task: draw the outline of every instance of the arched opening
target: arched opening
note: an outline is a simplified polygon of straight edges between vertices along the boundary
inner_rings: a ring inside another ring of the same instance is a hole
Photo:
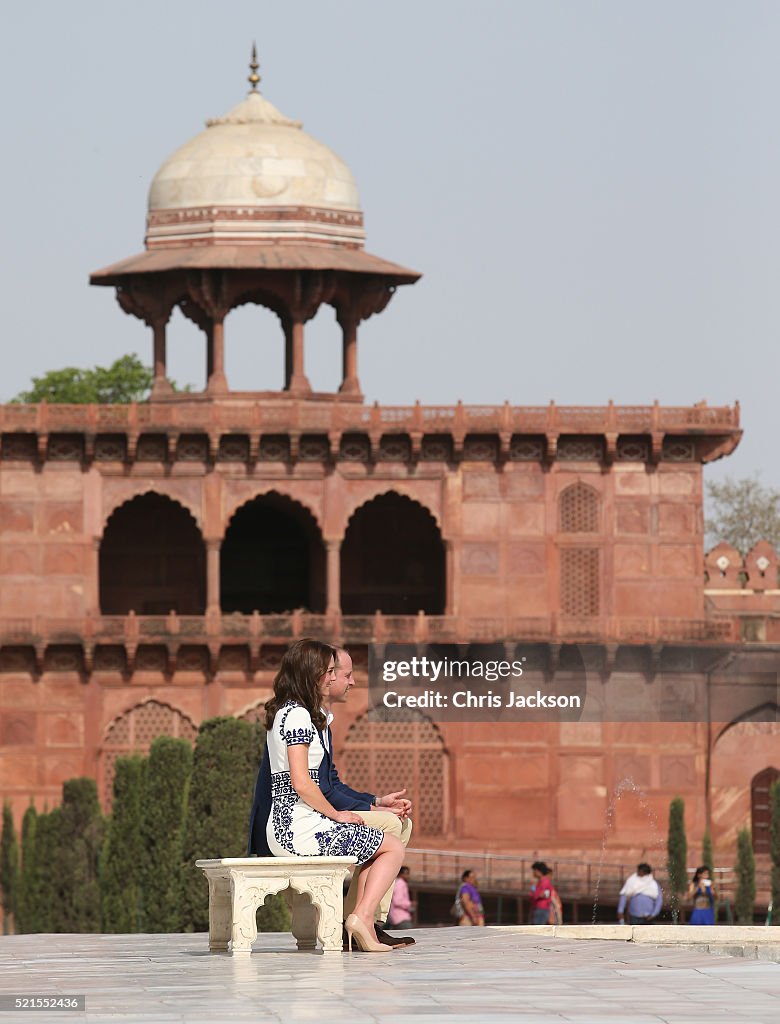
[[[110,517],[100,545],[99,562],[100,607],[103,614],[124,615],[132,611],[139,614],[166,614],[172,611],[187,615],[204,614],[206,599],[206,562],[203,538],[191,514],[175,501],[157,493],[151,492],[132,499],[117,509]]]
[[[128,710],[109,725],[99,755],[99,785],[105,809],[109,811],[112,802],[114,774],[117,757],[133,754],[147,755],[153,741],[161,735],[185,739],[194,744],[197,734],[197,728],[190,718],[171,706],[154,700],[149,700]]]
[[[739,831],[749,823],[752,827],[752,838],[755,851],[760,853],[763,841],[768,841],[769,833],[763,822],[767,822],[769,792],[780,746],[780,718],[771,721],[770,716],[780,715],[780,710],[773,702],[756,708],[725,726],[714,741],[711,755],[710,778],[711,827],[716,846],[733,848]]]
[[[250,614],[254,611],[264,614],[289,613],[299,608],[320,614],[325,609],[325,553],[320,531],[311,513],[300,504],[274,492],[253,499],[238,510],[230,522],[221,547],[221,605],[223,612]]]
[[[204,332],[183,314],[177,304],[173,310],[166,328],[167,376],[181,389],[188,387],[195,392],[201,392],[206,387],[206,337]]]
[[[446,833],[448,824],[447,755],[441,735],[433,722],[416,710],[406,709],[397,710],[375,709],[364,714],[355,721],[348,732],[344,749],[345,777],[353,788],[380,795],[396,791],[405,787],[412,802],[415,834],[437,837]]]
[[[773,767],[768,767],[754,776],[751,781],[751,828],[753,847],[754,852],[758,854],[770,853],[771,844],[771,802],[770,795],[772,785],[780,779],[780,770]]]
[[[328,393],[338,392],[342,379],[342,331],[336,320],[335,310],[331,305],[322,304],[312,319],[305,324],[305,369],[313,391]]]
[[[225,319],[225,368],[229,386],[231,391],[281,391],[284,387],[285,359],[285,336],[279,316],[255,297],[231,309]]]
[[[445,606],[445,550],[439,529],[433,517],[423,506],[404,496],[392,492],[378,496],[359,508],[350,520],[341,549],[341,602],[343,614],[368,616],[378,610],[389,615],[411,615],[421,611],[431,615],[443,615]]]

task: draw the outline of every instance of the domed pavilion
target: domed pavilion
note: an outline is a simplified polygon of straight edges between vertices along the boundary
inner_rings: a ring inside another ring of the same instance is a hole
[[[249,94],[224,116],[206,121],[206,129],[175,151],[155,174],[149,193],[145,251],[91,274],[91,284],[115,286],[121,307],[152,327],[154,340],[154,399],[171,395],[166,369],[166,327],[175,306],[204,331],[207,341],[207,392],[222,395],[228,390],[224,367],[224,319],[234,307],[251,302],[271,309],[281,320],[285,341],[285,393],[301,398],[312,392],[304,367],[304,326],[325,302],[334,307],[343,336],[343,376],[340,397],[361,399],[357,368],[357,333],[359,322],[384,308],[398,285],[415,283],[420,274],[365,252],[363,217],[355,178],[343,160],[303,130],[301,122],[288,118],[259,92],[258,63],[253,49]]]

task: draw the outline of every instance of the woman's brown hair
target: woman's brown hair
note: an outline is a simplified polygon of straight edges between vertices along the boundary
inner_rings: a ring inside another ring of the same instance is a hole
[[[327,723],[321,709],[321,697],[319,691],[319,680],[327,672],[331,659],[336,659],[336,649],[320,641],[304,638],[293,643],[283,655],[279,669],[273,683],[274,696],[265,704],[266,729],[272,729],[274,718],[280,707],[290,700],[303,706],[308,711],[317,730],[322,730]]]

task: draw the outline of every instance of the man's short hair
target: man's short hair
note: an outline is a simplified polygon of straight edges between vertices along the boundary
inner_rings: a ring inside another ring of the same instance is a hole
[[[472,869],[468,869],[462,873],[461,880],[463,882],[465,882],[467,878],[473,874],[473,870]]]
[[[647,862],[643,862],[637,865],[637,874],[641,876],[652,874],[652,868]]]

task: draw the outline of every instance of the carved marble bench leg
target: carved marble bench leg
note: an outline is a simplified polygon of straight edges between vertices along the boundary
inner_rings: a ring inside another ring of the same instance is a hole
[[[232,908],[230,890],[230,880],[226,877],[208,877],[209,891],[209,949],[213,952],[226,952],[231,935],[232,925]]]
[[[316,948],[317,932],[317,909],[307,894],[291,891],[292,899],[292,934],[296,939],[298,950],[307,950]]]
[[[291,878],[291,887],[299,894],[309,893],[313,907],[317,909],[317,924],[316,929],[317,937],[322,944],[324,953],[341,952],[343,947],[342,938],[343,910],[342,876],[334,877],[330,873],[302,878]]]
[[[231,953],[249,955],[254,942],[257,938],[257,910],[264,902],[267,896],[276,894],[287,888],[290,883],[289,878],[280,877],[264,879],[255,878],[247,879],[240,871],[231,875],[232,931]]]

